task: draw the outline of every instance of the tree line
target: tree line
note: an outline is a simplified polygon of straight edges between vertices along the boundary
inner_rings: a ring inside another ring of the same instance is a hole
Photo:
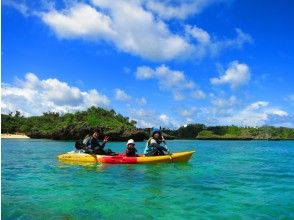
[[[24,133],[33,138],[66,139],[77,139],[82,137],[90,132],[94,129],[97,129],[104,133],[112,136],[112,140],[125,140],[132,137],[136,140],[143,140],[148,138],[150,134],[150,129],[142,129],[136,128],[136,121],[130,119],[112,110],[108,110],[97,107],[92,107],[84,111],[79,111],[72,113],[61,114],[54,112],[47,112],[40,116],[25,117],[18,111],[8,114],[1,114],[1,133]],[[271,140],[280,139],[294,139],[294,128],[268,126],[256,127],[240,127],[232,125],[228,126],[207,126],[203,124],[189,124],[175,129],[161,128],[167,139],[231,139],[229,140],[238,139],[244,140],[259,139],[267,139]]]
[[[203,124],[189,124],[185,126],[182,126],[176,130],[164,129],[164,132],[172,135],[180,139],[201,139],[205,140],[208,139],[212,139],[235,140],[233,139],[240,140],[263,139],[273,140],[286,139],[294,139],[294,129],[292,128],[281,127],[267,126],[267,125],[260,127],[239,127],[234,125],[226,126],[207,126]]]

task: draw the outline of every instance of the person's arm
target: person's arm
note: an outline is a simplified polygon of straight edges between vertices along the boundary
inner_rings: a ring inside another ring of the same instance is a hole
[[[106,143],[106,142],[103,141],[102,144],[98,143],[100,149],[103,149]]]
[[[105,136],[103,140],[102,144],[98,143],[100,148],[103,149],[106,143],[108,142],[109,138],[108,136]]]
[[[162,140],[161,140],[164,145],[163,147],[165,148],[165,152],[166,150],[169,154],[170,152],[168,148],[164,137],[162,135]]]
[[[149,142],[152,140],[149,138],[146,143],[145,149],[144,150],[144,154],[147,154],[149,149]]]

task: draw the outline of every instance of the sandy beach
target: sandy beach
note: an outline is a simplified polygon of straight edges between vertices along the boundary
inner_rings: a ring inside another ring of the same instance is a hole
[[[1,138],[13,138],[24,139],[29,138],[27,135],[23,134],[1,134]]]

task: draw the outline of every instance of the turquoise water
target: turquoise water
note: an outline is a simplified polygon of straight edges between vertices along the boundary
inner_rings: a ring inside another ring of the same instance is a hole
[[[2,219],[150,219],[294,219],[294,142],[288,141],[168,141],[169,147],[172,151],[183,151],[196,149],[197,154],[193,156],[189,163],[181,164],[139,165],[74,165],[61,163],[55,159],[58,154],[72,150],[72,142],[40,140],[28,140],[2,139]],[[125,143],[109,143],[108,147],[116,151],[122,151]],[[137,149],[142,152],[144,148],[144,143],[137,143]]]

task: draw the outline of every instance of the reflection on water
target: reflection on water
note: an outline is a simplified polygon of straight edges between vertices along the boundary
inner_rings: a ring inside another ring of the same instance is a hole
[[[59,161],[58,166],[61,168],[66,168],[77,167],[81,167],[87,170],[102,172],[106,171],[109,166],[111,166],[111,164],[98,163],[90,162],[81,162],[63,161]]]

